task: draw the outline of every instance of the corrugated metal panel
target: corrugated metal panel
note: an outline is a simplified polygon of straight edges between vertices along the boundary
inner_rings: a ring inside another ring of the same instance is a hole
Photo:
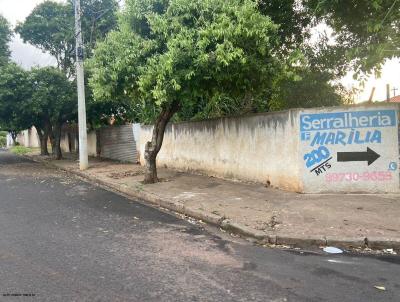
[[[123,161],[130,162],[138,163],[138,156],[135,139],[134,138],[132,124],[120,126],[104,128],[100,130],[100,140],[101,150],[100,157]]]

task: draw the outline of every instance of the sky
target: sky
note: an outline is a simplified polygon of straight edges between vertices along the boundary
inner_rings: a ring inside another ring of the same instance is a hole
[[[382,101],[386,99],[386,84],[390,85],[391,89],[398,88],[396,95],[400,95],[400,59],[395,59],[387,61],[383,67],[380,79],[372,75],[363,86],[357,81],[352,78],[351,72],[340,81],[348,89],[355,87],[361,91],[355,97],[356,102],[364,101],[368,99],[373,87],[376,87],[374,98],[377,101]],[[55,65],[55,59],[49,55],[36,48],[31,45],[23,43],[19,36],[15,35],[10,45],[13,60],[22,66],[27,69],[37,65],[42,66]],[[18,22],[22,22],[29,14],[36,5],[45,0],[0,0],[0,14],[7,18],[14,27]],[[64,0],[56,0],[55,1],[61,2]],[[392,97],[394,92],[390,91]]]
[[[14,35],[13,39],[10,45],[10,48],[12,52],[12,59],[26,69],[36,65],[43,66],[54,65],[56,62],[54,58],[29,44],[25,44],[19,36],[20,35]],[[45,0],[0,0],[0,13],[10,22],[13,27],[19,22],[23,22],[24,20],[30,13],[36,5],[44,1]]]

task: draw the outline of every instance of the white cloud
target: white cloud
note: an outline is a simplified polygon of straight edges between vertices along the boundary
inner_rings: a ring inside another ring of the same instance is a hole
[[[18,35],[15,35],[10,44],[10,48],[12,52],[12,60],[16,62],[25,68],[28,69],[33,66],[37,65],[42,66],[55,65],[55,59],[48,54],[43,52],[31,45],[23,42]],[[31,12],[35,6],[44,1],[45,0],[0,0],[0,12],[14,27],[19,22],[23,22],[25,19]],[[62,3],[62,0],[55,0]]]
[[[17,63],[24,68],[28,69],[33,66],[53,66],[57,64],[55,58],[48,54],[43,52],[37,48],[29,44],[23,43],[22,39],[17,35],[16,35],[10,44],[10,48],[12,52],[12,60]]]
[[[11,24],[16,25],[17,22],[23,22],[26,17],[28,16],[35,6],[36,6],[46,0],[0,0],[0,14],[7,18]],[[66,1],[60,0],[52,0],[58,2],[64,2]]]

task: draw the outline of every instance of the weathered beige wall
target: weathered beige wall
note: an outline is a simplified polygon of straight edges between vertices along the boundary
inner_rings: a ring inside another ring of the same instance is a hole
[[[35,148],[40,147],[40,143],[39,138],[37,134],[37,131],[35,127],[33,127],[29,129],[23,131],[18,134],[17,141],[22,145],[26,147]]]
[[[365,106],[344,106],[340,107],[303,109],[241,117],[216,119],[207,121],[170,124],[166,130],[164,142],[157,160],[159,165],[185,171],[193,171],[219,177],[258,182],[289,190],[310,193],[340,192],[345,193],[387,193],[400,191],[399,163],[399,140],[400,132],[398,123],[400,106],[382,103]],[[152,126],[142,126],[140,133],[140,162],[144,165],[144,146],[151,137]],[[377,154],[377,158],[368,162],[371,155],[371,150]],[[339,154],[347,159],[339,158]]]
[[[167,127],[163,145],[157,159],[159,165],[186,171],[195,171],[214,176],[232,179],[238,179],[248,181],[258,182],[293,191],[302,191],[302,186],[298,156],[299,152],[299,133],[298,110],[292,110],[283,112],[260,114],[249,116],[216,119],[199,122],[192,122],[171,124]],[[140,133],[140,161],[144,165],[144,149],[146,142],[151,138],[152,126],[143,126]]]
[[[91,131],[87,133],[88,149],[88,155],[93,157],[97,156],[96,145],[97,140],[96,139],[96,133],[95,131]]]
[[[91,156],[95,156],[97,155],[96,148],[96,132],[94,131],[89,131],[87,135],[88,151],[88,155]],[[65,128],[63,132],[62,132],[60,144],[62,152],[70,152],[69,148],[69,144],[68,129]],[[77,152],[74,148],[74,146],[78,143],[76,142],[75,142],[71,144],[73,150],[70,151],[73,152]],[[75,135],[70,135],[71,139],[75,139]],[[73,128],[72,130],[69,131],[73,131]]]
[[[60,145],[62,152],[70,152],[69,147],[69,142],[68,133],[66,132],[62,132],[61,134]]]

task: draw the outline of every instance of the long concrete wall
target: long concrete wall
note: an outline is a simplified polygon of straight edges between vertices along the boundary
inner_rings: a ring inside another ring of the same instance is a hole
[[[167,127],[163,145],[158,157],[158,165],[185,171],[193,171],[219,177],[257,182],[288,190],[309,193],[341,192],[346,193],[387,193],[400,191],[399,166],[399,105],[389,104],[380,104],[365,106],[348,106],[289,111],[233,118],[226,118],[204,121],[172,124]],[[140,137],[140,161],[144,165],[144,149],[146,142],[151,139],[152,126],[142,126]]]
[[[376,104],[367,106],[346,106],[329,108],[301,109],[247,116],[215,119],[206,121],[169,124],[166,131],[163,145],[157,159],[158,165],[185,171],[191,171],[218,177],[256,182],[286,190],[309,193],[341,192],[346,193],[381,193],[400,192],[399,157],[400,139],[399,114],[400,104]],[[88,149],[91,156],[99,155],[112,159],[136,161],[137,155],[143,165],[145,143],[151,139],[152,127],[135,124],[102,129],[99,134],[101,138],[99,143],[95,132],[88,133]],[[75,129],[63,134],[61,146],[64,152],[74,151],[77,146]],[[20,134],[19,139],[22,144],[32,147],[40,146],[34,129]]]
[[[40,147],[40,143],[36,128],[34,127],[31,128],[26,130],[25,130],[19,133],[17,137],[17,141],[22,145],[26,147],[35,148],[36,148]]]
[[[162,148],[158,156],[158,165],[186,171],[194,171],[214,176],[226,178],[257,182],[293,191],[302,191],[302,187],[300,171],[300,164],[296,156],[299,152],[299,139],[297,139],[299,131],[298,110],[261,114],[249,116],[216,119],[198,122],[171,124],[167,127]],[[140,153],[141,163],[144,163],[144,149],[146,142],[151,139],[152,126],[143,126],[140,135]]]

